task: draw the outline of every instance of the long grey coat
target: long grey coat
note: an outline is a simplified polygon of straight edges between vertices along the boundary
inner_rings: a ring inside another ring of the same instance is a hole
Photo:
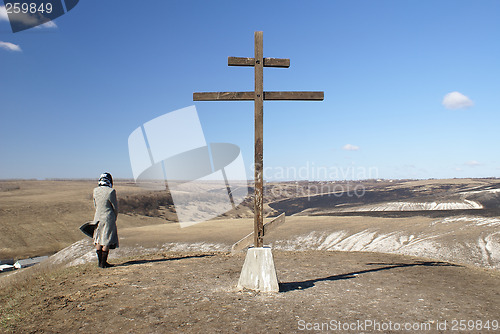
[[[94,222],[100,221],[94,233],[94,244],[98,244],[104,246],[108,246],[111,250],[119,246],[118,234],[117,232],[116,221],[118,213],[118,209],[116,193],[115,189],[105,186],[99,186],[94,189],[93,193],[94,205],[96,209],[94,218]]]

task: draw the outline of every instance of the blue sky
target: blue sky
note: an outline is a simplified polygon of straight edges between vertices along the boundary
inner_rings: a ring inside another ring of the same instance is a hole
[[[227,56],[253,57],[253,31],[264,30],[264,57],[291,58],[289,69],[265,68],[264,73],[264,90],[321,90],[326,93],[324,102],[264,102],[264,158],[267,180],[294,178],[292,171],[302,169],[305,178],[316,179],[319,172],[327,170],[330,179],[491,177],[500,177],[499,145],[500,141],[500,1],[265,1],[254,5],[241,1],[168,1],[152,0],[142,2],[85,0],[50,26],[13,33],[4,15],[0,14],[0,178],[92,178],[107,170],[119,178],[132,178],[127,139],[138,126],[165,113],[196,104],[207,142],[230,142],[241,148],[250,179],[253,159],[253,102],[192,102],[192,93],[199,91],[253,91],[253,68],[227,66]]]

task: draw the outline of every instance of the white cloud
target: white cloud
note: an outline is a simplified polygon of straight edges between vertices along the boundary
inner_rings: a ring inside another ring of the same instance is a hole
[[[10,51],[14,51],[21,52],[22,51],[19,45],[14,44],[12,43],[0,41],[0,48],[6,49],[6,50]]]
[[[442,103],[447,109],[462,109],[470,107],[474,105],[473,101],[471,99],[457,91],[456,91],[448,93],[444,97]]]
[[[41,25],[34,27],[37,28],[57,28],[57,26],[54,21],[49,21]]]
[[[6,11],[5,6],[0,6],[0,21],[9,21],[8,18],[8,16]]]
[[[470,161],[467,161],[465,164],[465,165],[470,166],[472,167],[481,165],[482,164],[477,161],[473,160]]]
[[[349,144],[345,144],[347,145],[344,145],[342,149],[344,150],[351,151],[356,151],[360,149],[360,147],[355,145]]]

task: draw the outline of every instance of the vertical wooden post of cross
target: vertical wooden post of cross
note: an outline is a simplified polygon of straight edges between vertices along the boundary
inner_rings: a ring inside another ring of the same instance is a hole
[[[254,67],[255,75],[254,101],[255,133],[255,148],[254,165],[255,169],[254,200],[254,247],[263,247],[263,160],[263,102],[264,98],[263,87],[263,31],[259,31],[255,33],[255,49],[254,59],[255,63]]]

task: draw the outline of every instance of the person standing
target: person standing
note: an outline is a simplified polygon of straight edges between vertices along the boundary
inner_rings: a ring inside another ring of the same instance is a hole
[[[119,243],[116,222],[118,212],[118,208],[116,192],[113,188],[113,180],[111,174],[107,173],[102,173],[98,181],[98,185],[93,191],[93,199],[95,210],[94,223],[98,222],[97,227],[94,232],[93,238],[99,263],[99,267],[104,268],[113,267],[107,261],[110,249],[114,249],[119,247]]]

